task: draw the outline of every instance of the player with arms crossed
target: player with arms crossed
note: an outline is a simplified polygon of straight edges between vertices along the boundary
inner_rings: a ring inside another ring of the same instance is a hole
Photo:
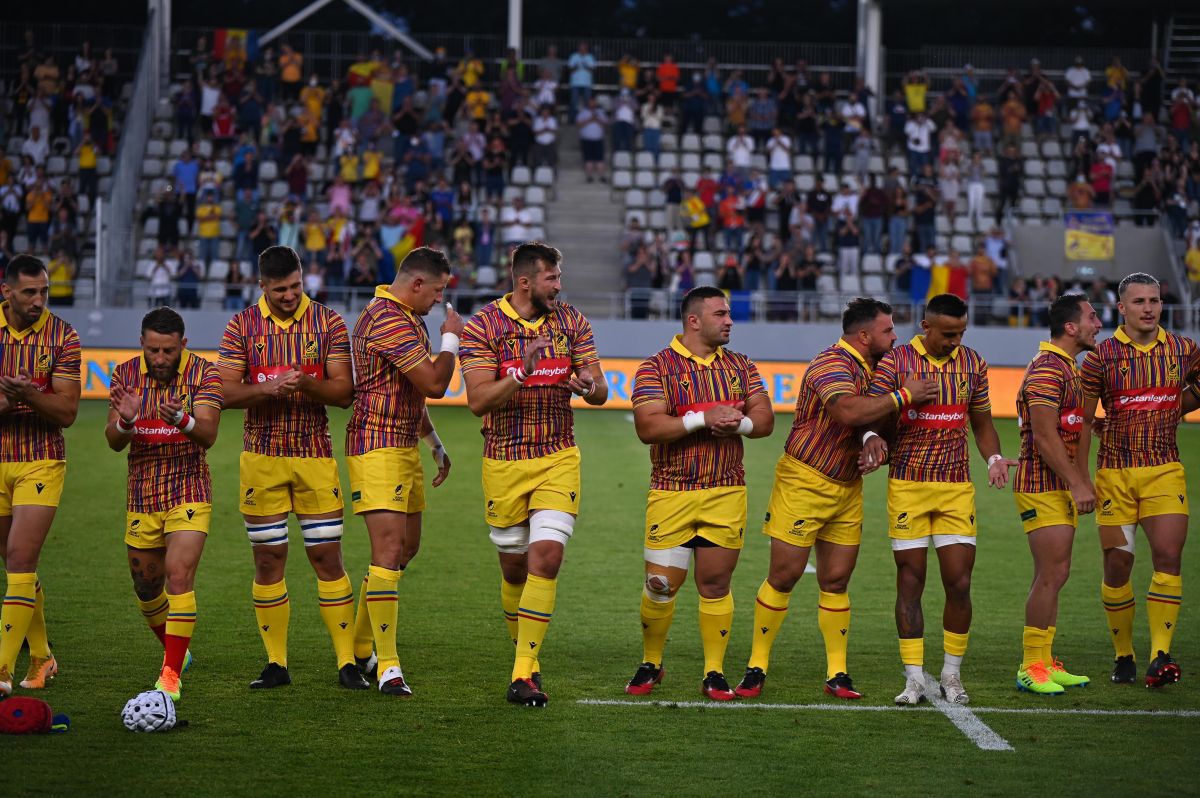
[[[970,586],[975,557],[976,523],[974,488],[970,480],[967,429],[969,423],[978,449],[987,462],[989,485],[1002,489],[1008,482],[1008,468],[1017,461],[1003,458],[991,415],[986,363],[977,352],[960,344],[967,325],[967,304],[954,295],[941,294],[929,299],[921,325],[922,333],[880,358],[869,392],[873,396],[890,396],[899,418],[891,451],[877,435],[863,445],[867,468],[890,455],[888,498],[891,544],[897,568],[896,621],[907,686],[894,700],[901,706],[925,701],[923,619],[921,600],[926,580],[928,546],[933,541],[946,597],[943,618],[944,663],[940,676],[940,691],[951,703],[966,704],[970,699],[961,682],[961,663],[966,651],[972,612]],[[934,378],[938,383],[937,397],[918,408],[903,383],[911,376]]]
[[[1087,462],[1097,403],[1103,403],[1105,415],[1096,462],[1097,521],[1104,558],[1102,599],[1117,656],[1111,678],[1114,683],[1134,683],[1137,675],[1132,643],[1134,596],[1130,580],[1134,560],[1136,527],[1141,524],[1150,548],[1153,573],[1147,596],[1147,613],[1150,629],[1150,662],[1144,680],[1150,688],[1178,682],[1182,670],[1169,653],[1182,597],[1181,558],[1187,534],[1189,507],[1184,468],[1180,462],[1176,434],[1183,412],[1194,408],[1199,398],[1195,381],[1200,371],[1200,348],[1192,341],[1161,328],[1162,301],[1159,283],[1149,274],[1133,273],[1120,282],[1118,309],[1125,321],[1114,334],[1085,356],[1081,369],[1084,394],[1084,423],[1080,445],[1080,461]]]
[[[291,607],[284,577],[287,554],[289,512],[295,512],[301,528],[306,554],[317,575],[320,612],[332,638],[342,686],[356,690],[370,687],[354,661],[354,595],[342,563],[343,504],[337,466],[333,456],[325,406],[350,407],[353,391],[348,334],[340,314],[309,299],[302,291],[301,260],[291,247],[273,245],[259,256],[259,284],[263,292],[257,303],[237,314],[228,324],[220,345],[218,365],[222,378],[226,409],[245,408],[244,449],[240,457],[240,507],[252,547],[255,566],[253,597],[256,617],[269,662],[251,688],[273,688],[291,683],[287,667],[287,638]]]
[[[720,702],[736,697],[723,674],[723,662],[735,610],[729,584],[743,545],[747,508],[742,436],[759,438],[771,435],[775,415],[757,368],[745,355],[726,349],[733,325],[728,300],[719,288],[701,287],[689,291],[680,305],[684,333],[674,336],[669,346],[644,361],[637,370],[632,400],[638,439],[650,445],[651,475],[644,546],[645,580],[641,603],[643,662],[625,688],[630,695],[647,695],[663,679],[663,655],[677,595],[694,556],[700,628],[705,663],[701,694]]]
[[[404,571],[419,549],[424,505],[424,475],[417,446],[419,439],[430,445],[438,471],[432,486],[440,486],[450,472],[451,462],[430,420],[425,399],[443,397],[452,379],[463,322],[448,304],[439,355],[433,359],[428,332],[423,319],[441,300],[451,272],[446,256],[439,251],[422,246],[406,254],[392,284],[379,287],[357,320],[351,338],[355,376],[353,412],[347,425],[346,450],[353,511],[364,519],[371,545],[371,563],[361,591],[355,625],[355,656],[367,676],[374,663],[381,693],[404,697],[413,695],[404,678],[397,651],[398,585]],[[371,664],[373,642],[378,661]]]
[[[824,641],[827,666],[825,692],[843,699],[861,698],[848,674],[847,657],[851,610],[847,587],[857,559],[861,538],[863,513],[862,478],[859,470],[860,436],[854,429],[889,417],[896,407],[889,396],[867,397],[872,371],[880,358],[892,349],[896,339],[890,305],[873,299],[856,298],[843,311],[841,339],[818,354],[807,367],[798,394],[794,422],[779,462],[762,532],[772,539],[769,572],[759,589],[755,606],[752,651],[745,675],[734,691],[741,697],[758,697],[765,683],[772,646],[786,616],[792,591],[804,572],[814,545],[817,552],[818,622]],[[916,405],[935,397],[936,381],[916,377],[904,383]]]
[[[1013,481],[1014,496],[1034,562],[1034,576],[1025,607],[1022,663],[1016,675],[1017,689],[1043,695],[1061,694],[1066,687],[1087,686],[1089,678],[1068,673],[1051,651],[1057,625],[1059,595],[1069,576],[1073,543],[1078,516],[1094,511],[1095,497],[1086,460],[1076,459],[1078,441],[1083,423],[1083,393],[1076,359],[1081,352],[1094,350],[1102,325],[1094,308],[1082,294],[1067,294],[1056,299],[1049,308],[1050,341],[1040,343],[1038,352],[1027,368],[1016,400],[1022,447]]]
[[[470,409],[481,417],[484,442],[482,476],[486,523],[497,548],[502,575],[501,600],[507,628],[517,650],[506,700],[526,706],[545,706],[548,698],[541,685],[540,652],[554,608],[558,573],[579,510],[580,454],[574,440],[571,395],[581,396],[589,405],[602,406],[609,396],[589,322],[577,309],[556,300],[561,288],[561,252],[543,243],[533,242],[517,246],[511,254],[512,293],[481,308],[465,326],[459,356]]]
[[[28,255],[19,255],[8,261],[0,291],[4,300],[0,307],[0,548],[8,577],[0,617],[0,698],[11,694],[17,656],[26,638],[30,649],[29,668],[21,686],[27,689],[41,689],[58,673],[58,665],[49,648],[44,611],[44,598],[35,569],[62,494],[66,468],[63,429],[74,423],[79,408],[81,359],[79,337],[72,326],[46,310],[50,281],[43,261]]]
[[[125,541],[135,593],[144,618],[165,649],[156,687],[178,701],[190,642],[198,615],[194,588],[195,576],[208,533],[211,516],[211,480],[205,452],[216,442],[223,396],[220,374],[214,365],[187,350],[184,321],[175,310],[162,306],[143,316],[140,341],[142,354],[115,367],[110,386],[110,409],[104,434],[110,448],[117,452],[129,447]]]

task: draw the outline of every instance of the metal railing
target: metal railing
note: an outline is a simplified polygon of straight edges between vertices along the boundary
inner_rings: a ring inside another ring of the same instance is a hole
[[[24,50],[24,31],[33,31],[35,44],[40,53],[54,55],[64,75],[68,59],[73,59],[83,41],[91,41],[93,58],[102,59],[105,48],[112,48],[120,68],[118,74],[123,80],[132,74],[131,63],[136,61],[144,43],[142,27],[134,25],[102,25],[59,23],[27,23],[9,20],[0,22],[0,75],[15,76],[18,68],[17,58]]]
[[[134,85],[114,164],[115,179],[105,207],[100,251],[104,260],[98,260],[96,267],[100,277],[97,283],[102,287],[95,297],[96,304],[124,304],[122,292],[102,286],[131,278],[135,261],[134,239],[130,227],[138,210],[137,203],[146,146],[158,99],[154,94],[155,49],[152,45],[153,20],[152,15],[143,33],[143,42],[134,79]]]

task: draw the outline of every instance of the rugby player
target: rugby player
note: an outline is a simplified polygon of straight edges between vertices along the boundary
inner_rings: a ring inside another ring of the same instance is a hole
[[[548,698],[541,681],[540,654],[555,603],[557,580],[566,544],[572,535],[580,502],[580,453],[573,436],[572,394],[595,406],[603,405],[609,395],[588,321],[578,310],[556,299],[562,288],[562,253],[540,241],[516,246],[511,255],[512,292],[480,309],[464,327],[459,358],[471,411],[482,418],[483,450],[482,477],[486,522],[498,551],[501,573],[501,601],[508,632],[517,650],[506,700],[524,706],[546,706]]]
[[[251,682],[251,688],[272,688],[291,684],[287,666],[287,635],[291,608],[284,576],[287,554],[289,513],[295,512],[301,529],[306,553],[317,576],[320,613],[333,641],[341,685],[349,689],[370,688],[353,658],[354,612],[353,591],[342,564],[343,504],[339,475],[333,455],[325,406],[350,407],[353,391],[348,333],[340,314],[310,299],[303,293],[300,257],[288,246],[272,246],[259,255],[260,300],[231,319],[220,344],[218,361],[227,409],[245,408],[244,449],[240,457],[240,507],[252,547],[255,569],[253,596],[256,618],[269,661],[259,677]]]
[[[44,597],[36,571],[41,550],[48,535],[63,489],[66,468],[63,429],[74,423],[78,411],[81,360],[79,336],[71,325],[46,310],[49,291],[49,275],[42,261],[30,255],[18,255],[7,262],[0,290],[0,461],[0,547],[6,570],[6,586],[0,617],[0,697],[11,694],[17,657],[24,641],[28,640],[30,652],[28,671],[20,686],[29,689],[43,688],[58,672],[57,662],[49,648],[44,611]]]
[[[1066,687],[1087,686],[1089,678],[1069,673],[1053,655],[1052,646],[1057,627],[1059,595],[1069,576],[1072,548],[1078,517],[1094,511],[1095,495],[1086,461],[1075,457],[1083,420],[1083,394],[1076,359],[1081,352],[1094,350],[1102,325],[1094,308],[1082,294],[1067,294],[1055,300],[1049,310],[1050,341],[1040,343],[1038,353],[1027,368],[1016,400],[1022,445],[1013,482],[1014,495],[1034,563],[1033,579],[1025,608],[1022,662],[1016,676],[1017,689],[1043,695],[1061,694]]]
[[[1153,573],[1145,601],[1150,630],[1150,662],[1144,677],[1147,687],[1159,687],[1179,681],[1182,671],[1170,653],[1182,596],[1181,557],[1187,534],[1189,502],[1184,470],[1180,462],[1176,434],[1183,412],[1196,406],[1196,379],[1200,369],[1200,348],[1191,340],[1161,328],[1162,298],[1158,281],[1146,273],[1134,273],[1120,281],[1118,309],[1124,320],[1115,333],[1086,355],[1081,368],[1084,397],[1084,420],[1080,443],[1080,460],[1087,461],[1098,405],[1102,404],[1105,414],[1096,461],[1097,522],[1104,559],[1102,597],[1116,656],[1111,678],[1114,683],[1134,683],[1138,676],[1131,638],[1135,607],[1130,577],[1134,561],[1136,527],[1142,526],[1150,551]]]
[[[380,286],[357,320],[351,338],[355,376],[353,412],[347,425],[346,450],[353,512],[363,518],[371,543],[371,563],[362,589],[356,619],[356,659],[367,676],[375,665],[380,691],[388,695],[411,696],[397,654],[398,583],[419,548],[425,502],[424,477],[417,444],[421,438],[430,446],[438,472],[432,486],[443,484],[452,464],[430,420],[424,400],[444,396],[453,375],[463,322],[454,310],[447,304],[439,355],[432,359],[430,340],[423,318],[441,301],[450,275],[449,261],[441,251],[421,246],[406,254],[392,284]],[[372,664],[372,641],[377,660]]]
[[[663,654],[674,611],[676,594],[686,578],[693,556],[699,601],[699,621],[705,663],[701,691],[708,699],[726,701],[736,697],[724,674],[723,664],[735,608],[729,585],[743,544],[747,507],[742,437],[761,438],[772,434],[774,411],[755,364],[747,356],[727,349],[733,324],[725,292],[713,287],[699,287],[689,291],[680,304],[683,332],[672,339],[669,346],[644,361],[637,370],[633,395],[635,427],[640,440],[649,445],[652,466],[644,543],[645,577],[641,606],[643,661],[626,687],[627,694],[646,695],[663,679]]]
[[[979,354],[961,343],[967,324],[967,304],[952,294],[938,294],[929,300],[921,324],[922,333],[881,357],[868,392],[873,396],[890,396],[898,416],[894,442],[890,448],[875,435],[863,447],[869,465],[889,455],[888,509],[892,550],[897,569],[896,623],[907,685],[894,701],[901,706],[925,701],[922,595],[925,586],[929,543],[935,547],[946,597],[943,618],[944,663],[940,675],[940,692],[950,703],[967,704],[970,698],[961,681],[961,664],[967,648],[972,613],[970,587],[975,557],[976,517],[973,486],[970,480],[967,429],[969,425],[977,447],[987,463],[989,486],[1002,489],[1008,482],[1008,468],[1017,462],[1003,457],[992,420],[986,363]],[[908,375],[926,376],[938,381],[937,397],[929,404],[914,408],[903,388]]]
[[[222,402],[222,383],[216,366],[188,351],[183,318],[170,307],[159,307],[144,316],[141,327],[141,354],[115,367],[110,386],[110,408],[104,432],[109,447],[117,452],[129,447],[125,543],[135,591],[143,616],[164,647],[164,654],[156,687],[179,701],[181,681],[197,616],[194,580],[209,529],[211,514],[211,480],[205,453],[216,442]]]

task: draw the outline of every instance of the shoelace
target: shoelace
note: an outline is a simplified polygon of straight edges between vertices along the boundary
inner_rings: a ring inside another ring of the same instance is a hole
[[[1036,663],[1029,666],[1026,670],[1027,675],[1035,682],[1040,684],[1050,681],[1050,675],[1046,667],[1041,663]]]

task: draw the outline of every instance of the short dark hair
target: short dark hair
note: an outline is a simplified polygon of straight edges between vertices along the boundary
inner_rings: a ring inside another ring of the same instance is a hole
[[[1082,316],[1082,305],[1090,300],[1082,293],[1067,293],[1054,300],[1049,309],[1049,329],[1051,338],[1061,337],[1065,332],[1065,324],[1070,323],[1080,323]]]
[[[691,313],[694,307],[708,299],[713,298],[727,299],[726,295],[724,291],[714,286],[697,286],[686,293],[681,302],[680,309],[680,318],[686,321],[687,316]]]
[[[925,316],[934,315],[941,315],[956,318],[962,318],[967,315],[968,306],[959,296],[944,293],[932,297],[926,305]]]
[[[36,277],[47,271],[46,267],[42,260],[34,256],[26,254],[20,254],[12,258],[8,263],[5,269],[4,280],[11,285],[15,284],[21,275]]]
[[[891,315],[893,310],[890,304],[872,298],[858,297],[849,302],[843,311],[842,320],[843,333],[855,332],[872,322],[879,314]]]
[[[294,249],[288,246],[277,245],[269,247],[261,253],[258,260],[259,276],[261,280],[277,280],[285,278],[302,269],[301,259]]]
[[[1123,297],[1128,286],[1133,285],[1147,285],[1160,287],[1160,283],[1157,279],[1145,272],[1135,272],[1123,278],[1119,284],[1118,291],[1118,296]]]
[[[562,253],[556,248],[540,241],[534,241],[521,244],[514,249],[511,256],[511,269],[514,282],[519,276],[531,277],[541,269],[540,263],[552,266],[560,265],[562,258]]]
[[[141,325],[141,332],[143,336],[148,330],[165,335],[177,334],[182,338],[185,333],[185,325],[182,316],[171,307],[163,306],[151,310],[143,317]]]
[[[421,246],[412,250],[405,256],[400,265],[400,271],[409,274],[420,274],[424,276],[436,277],[450,273],[451,269],[447,256],[443,251],[429,247]]]

